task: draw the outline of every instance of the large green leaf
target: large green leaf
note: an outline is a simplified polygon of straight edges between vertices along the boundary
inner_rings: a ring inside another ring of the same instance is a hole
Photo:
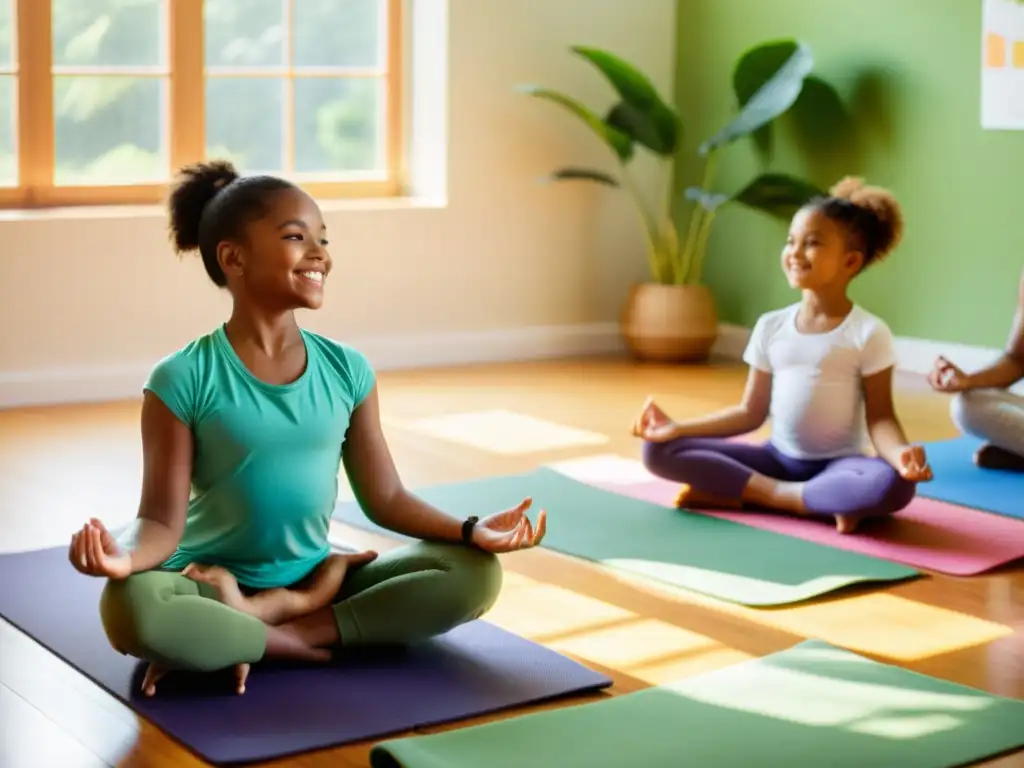
[[[824,156],[835,155],[838,145],[842,145],[850,136],[853,126],[853,121],[845,103],[831,84],[814,75],[805,78],[801,93],[786,118],[795,130],[800,145],[807,150],[820,152]]]
[[[786,60],[747,101],[736,116],[713,136],[702,144],[699,150],[704,155],[715,149],[752,133],[786,112],[800,96],[804,80],[811,72],[814,62],[810,49],[802,43],[797,43],[796,49]]]
[[[582,57],[600,71],[616,92],[631,114],[628,125],[634,126],[639,120],[643,120],[643,130],[633,135],[635,141],[664,156],[671,156],[676,150],[682,135],[682,125],[677,112],[664,101],[648,77],[633,65],[608,51],[586,46],[573,46],[572,52]]]
[[[633,156],[633,141],[629,136],[618,129],[605,123],[599,116],[577,100],[569,96],[556,91],[535,85],[523,85],[518,87],[521,92],[560,105],[582,121],[607,145],[615,152],[622,162],[626,162]]]
[[[788,221],[798,210],[815,197],[822,196],[825,192],[809,182],[785,174],[767,173],[756,178],[740,191],[731,197],[733,201],[763,212],[771,216]]]
[[[792,57],[800,47],[795,40],[785,40],[758,45],[748,50],[737,60],[733,74],[733,90],[740,108],[744,108],[758,92]],[[752,138],[766,162],[772,158],[773,142],[772,122],[768,122],[753,131]]]
[[[633,141],[642,145],[662,156],[669,157],[673,155],[676,148],[674,138],[670,136],[666,137],[665,132],[651,112],[642,110],[627,102],[619,102],[609,112],[605,119],[606,123],[618,129],[629,136]]]
[[[573,167],[567,167],[556,170],[546,180],[553,181],[590,181],[606,185],[612,187],[619,187],[619,181],[609,174],[599,170]]]

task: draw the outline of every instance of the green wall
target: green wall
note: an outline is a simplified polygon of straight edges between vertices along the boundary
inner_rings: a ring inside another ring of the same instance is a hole
[[[817,57],[816,73],[836,85],[856,117],[854,134],[817,148],[798,141],[793,128],[781,126],[773,169],[804,174],[824,188],[848,172],[892,189],[903,204],[908,226],[902,246],[884,262],[857,279],[853,298],[887,320],[897,335],[999,347],[1006,339],[1024,254],[1024,132],[983,131],[980,126],[981,0],[680,0],[676,94],[687,132],[689,158],[681,164],[681,188],[698,181],[702,166],[692,162],[695,146],[728,119],[732,108],[731,71],[738,56],[753,44],[785,37],[802,39]],[[723,321],[750,326],[760,313],[797,299],[778,271],[786,225],[739,206],[729,206],[717,216],[711,238],[703,277],[717,296]],[[720,161],[716,187],[732,193],[758,171],[758,160],[748,140],[727,148]]]

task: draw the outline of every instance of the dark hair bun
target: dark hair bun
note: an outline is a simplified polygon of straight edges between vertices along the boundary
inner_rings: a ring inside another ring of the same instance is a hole
[[[169,225],[172,242],[177,252],[182,253],[197,250],[200,245],[200,224],[204,210],[223,188],[241,177],[231,162],[219,160],[185,166],[181,169],[173,185],[168,202],[170,220]]]
[[[877,222],[877,226],[871,227],[871,232],[865,234],[868,240],[866,244],[872,261],[880,260],[893,251],[902,239],[904,228],[904,221],[901,207],[891,192],[883,188],[866,185],[863,178],[848,176],[839,181],[829,192],[835,198],[845,200],[873,215],[873,219]]]

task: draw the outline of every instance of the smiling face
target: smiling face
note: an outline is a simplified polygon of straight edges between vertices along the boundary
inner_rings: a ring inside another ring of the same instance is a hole
[[[842,225],[830,219],[814,208],[807,208],[798,212],[792,221],[786,244],[781,255],[781,266],[791,287],[803,290],[819,290],[847,283],[856,275],[863,261],[862,254],[850,250],[847,237]]]
[[[309,195],[298,189],[283,189],[269,197],[265,215],[249,222],[239,242],[224,242],[219,246],[218,255],[229,281],[229,287],[245,293],[257,303],[276,310],[317,309],[323,304],[324,285],[332,267],[325,227],[320,209]]]

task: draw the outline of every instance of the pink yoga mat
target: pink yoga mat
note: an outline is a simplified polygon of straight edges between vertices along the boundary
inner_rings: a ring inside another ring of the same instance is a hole
[[[833,521],[760,513],[698,510],[703,514],[845,550],[885,559],[936,572],[959,576],[976,575],[1024,557],[1024,525],[1021,521],[918,496],[906,509],[889,519],[871,521],[855,534],[841,535],[836,532]],[[617,456],[603,455],[554,464],[551,468],[596,488],[665,506],[673,506],[681,485],[654,477],[637,461]]]

